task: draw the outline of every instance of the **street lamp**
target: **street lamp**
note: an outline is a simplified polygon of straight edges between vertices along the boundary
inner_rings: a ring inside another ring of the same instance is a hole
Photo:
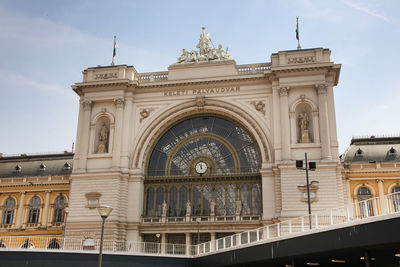
[[[306,171],[306,178],[307,198],[308,205],[309,221],[309,226],[311,230],[312,228],[312,224],[311,207],[310,192],[310,188],[309,179],[308,170],[315,171],[316,167],[316,162],[308,162],[307,156],[307,152],[305,152],[305,168],[303,168],[303,160],[296,160],[296,167],[297,169],[301,169]]]
[[[102,220],[101,236],[100,247],[98,262],[98,267],[101,267],[102,265],[102,255],[103,245],[104,229],[105,221],[112,211],[112,208],[108,206],[99,206],[97,209],[100,216],[101,216]]]
[[[157,253],[160,253],[161,251],[161,240],[160,239],[161,235],[162,234],[158,233],[156,235],[158,245],[157,248]]]

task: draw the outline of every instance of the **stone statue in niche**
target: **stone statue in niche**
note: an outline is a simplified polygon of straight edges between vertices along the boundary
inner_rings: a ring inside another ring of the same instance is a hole
[[[213,198],[210,203],[210,214],[211,216],[215,215],[215,208],[216,204]]]
[[[242,203],[240,199],[239,199],[237,200],[236,201],[236,208],[235,215],[238,216],[241,214],[242,208]]]
[[[191,215],[191,208],[192,210],[191,202],[188,200],[186,204],[186,217],[190,217]]]
[[[305,112],[303,112],[298,115],[298,121],[300,132],[300,143],[310,143],[309,130],[309,117],[307,113]]]
[[[108,146],[109,130],[108,126],[104,121],[99,132],[98,140],[98,144],[97,153],[107,153],[108,151]]]
[[[162,216],[165,217],[167,213],[167,204],[165,200],[162,204]]]

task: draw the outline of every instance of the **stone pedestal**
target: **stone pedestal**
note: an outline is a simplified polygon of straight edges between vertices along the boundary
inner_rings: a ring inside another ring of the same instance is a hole
[[[310,143],[309,132],[309,130],[302,130],[301,137],[301,143]]]

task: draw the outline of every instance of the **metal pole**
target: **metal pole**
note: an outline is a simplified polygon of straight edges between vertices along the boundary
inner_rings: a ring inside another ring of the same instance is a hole
[[[311,207],[310,195],[309,184],[308,166],[307,153],[306,151],[305,153],[305,165],[306,177],[307,195],[308,204],[309,222],[309,226],[311,230],[312,228],[312,224]]]
[[[100,244],[100,248],[98,262],[98,267],[101,267],[102,265],[102,255],[103,245],[104,229],[105,221],[107,217],[105,216],[101,216],[102,220],[101,237]]]

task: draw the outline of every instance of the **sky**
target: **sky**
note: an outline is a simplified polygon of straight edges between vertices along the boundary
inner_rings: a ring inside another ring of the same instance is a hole
[[[194,49],[203,25],[215,41],[229,47],[229,52],[238,64],[270,62],[270,55],[279,51],[296,49],[297,41],[295,37],[296,17],[299,17],[300,38],[302,49],[321,47],[331,49],[331,61],[342,65],[339,83],[334,89],[339,152],[343,153],[353,136],[388,135],[400,135],[400,67],[400,0],[368,0],[325,0],[239,1],[233,0],[207,1],[166,1],[158,0],[137,1],[39,0],[1,0],[0,8],[0,153],[9,154],[52,152],[70,150],[75,139],[79,106],[79,99],[70,86],[82,80],[82,71],[89,67],[109,65],[112,59],[113,35],[117,35],[117,55],[114,63],[133,65],[138,72],[166,71],[180,54],[182,48]]]

